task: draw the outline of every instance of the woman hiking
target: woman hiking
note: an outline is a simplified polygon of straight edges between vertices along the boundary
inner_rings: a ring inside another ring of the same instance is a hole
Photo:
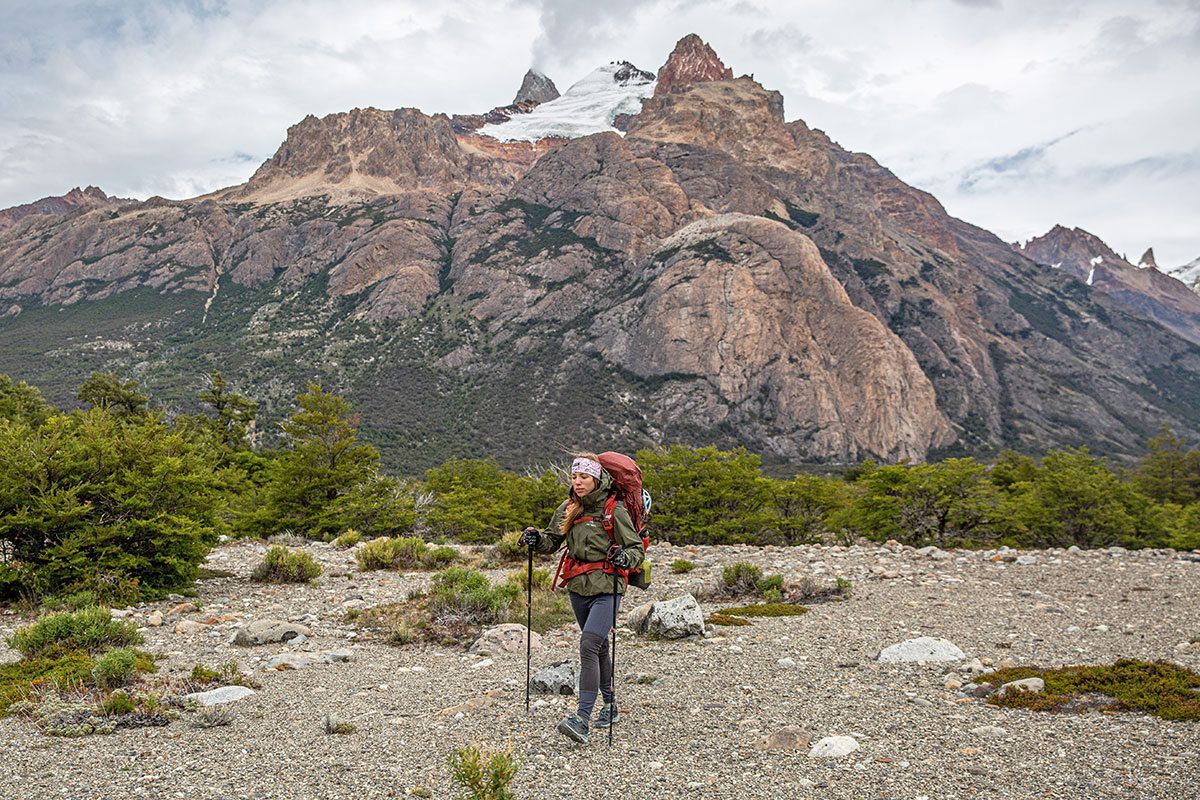
[[[627,570],[637,568],[644,558],[644,546],[624,506],[618,502],[611,510],[611,519],[605,519],[606,504],[613,491],[613,478],[601,465],[596,454],[586,453],[574,457],[571,467],[569,497],[559,505],[544,532],[526,528],[521,543],[541,553],[554,553],[566,540],[566,556],[562,565],[561,584],[568,588],[571,605],[581,630],[580,651],[581,659],[577,711],[559,724],[558,731],[576,742],[587,743],[591,715],[599,694],[603,694],[603,703],[594,727],[605,728],[617,723],[619,715],[613,701],[613,672],[607,635],[613,625],[621,596],[625,591]],[[619,577],[614,586],[614,568]]]

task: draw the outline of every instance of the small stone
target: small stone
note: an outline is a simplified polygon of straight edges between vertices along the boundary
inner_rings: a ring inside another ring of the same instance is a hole
[[[971,729],[971,733],[977,736],[996,738],[1004,738],[1008,736],[1007,730],[998,726],[986,725]]]
[[[755,749],[762,751],[775,750],[789,751],[800,750],[808,747],[811,742],[812,736],[796,726],[786,726],[767,735],[761,736],[755,744]]]
[[[490,658],[486,658],[482,660],[471,664],[470,667],[472,669],[478,669],[490,666],[495,662]]]
[[[796,662],[790,657],[786,657],[778,660],[777,662],[780,666],[789,668],[796,666]]]
[[[166,616],[171,617],[194,612],[198,610],[194,604],[189,602],[184,602],[175,606],[168,611]]]
[[[809,752],[808,757],[812,759],[823,758],[840,758],[860,748],[854,737],[846,736],[833,736],[824,738],[817,742]]]
[[[174,633],[179,634],[188,635],[197,633],[206,629],[207,626],[200,622],[193,620],[181,620],[174,625]]]
[[[147,626],[154,627],[162,626],[164,619],[162,613],[158,611],[154,611],[149,616],[146,622]]]
[[[1009,682],[1002,685],[999,690],[1000,696],[1012,692],[1022,691],[1036,693],[1041,693],[1044,689],[1044,679],[1035,677]]]
[[[1016,563],[1019,565],[1034,565],[1038,563],[1037,557],[1030,555],[1021,555],[1016,558]]]

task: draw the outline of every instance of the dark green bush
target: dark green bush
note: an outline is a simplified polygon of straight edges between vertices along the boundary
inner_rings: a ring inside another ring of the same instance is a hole
[[[275,546],[268,551],[263,562],[256,567],[251,576],[251,580],[258,582],[273,583],[306,583],[321,574],[322,568],[309,553],[301,551],[292,551],[282,546]]]
[[[696,565],[691,561],[684,559],[676,559],[671,564],[673,572],[677,574],[681,574],[689,572],[695,569]]]
[[[566,490],[551,471],[537,477],[522,477],[502,469],[492,460],[452,459],[441,466],[426,473],[426,486],[435,498],[425,520],[434,533],[466,542],[492,543],[501,538],[505,532],[520,529],[534,522],[548,519],[556,506],[566,495]]]
[[[745,562],[736,562],[723,568],[719,591],[723,594],[737,596],[745,595],[767,597],[776,601],[780,598],[783,586],[782,576],[777,575],[765,576],[758,566]]]
[[[635,458],[643,471],[644,484],[653,498],[653,522],[656,537],[676,543],[697,544],[715,544],[758,541],[764,530],[771,528],[774,516],[770,507],[771,482],[760,474],[760,458],[741,449],[730,452],[723,452],[711,447],[696,449],[678,445],[663,450],[641,450]]]
[[[0,421],[0,540],[8,542],[9,553],[0,564],[0,599],[44,595],[51,589],[62,595],[88,590],[107,602],[127,602],[139,596],[154,598],[189,585],[215,540],[221,481],[202,446],[178,431],[169,429],[158,415],[136,414],[122,417],[96,409],[51,417],[36,430],[22,422]]]
[[[95,653],[115,647],[126,647],[142,643],[143,639],[133,622],[113,619],[108,609],[93,607],[76,612],[64,612],[47,615],[30,625],[16,631],[8,641],[9,646],[19,651],[27,658],[32,658],[78,650]]]

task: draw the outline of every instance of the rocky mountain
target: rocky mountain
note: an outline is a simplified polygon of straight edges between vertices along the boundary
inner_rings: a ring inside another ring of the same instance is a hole
[[[1162,422],[1191,439],[1200,431],[1200,348],[1064,269],[1047,270],[985,231],[949,216],[934,197],[906,185],[867,155],[848,152],[800,120],[785,121],[782,97],[749,78],[675,81],[669,93],[652,95],[654,76],[618,62],[579,83],[621,87],[640,100],[622,135],[606,119],[600,131],[507,143],[491,135],[562,103],[575,89],[499,126],[474,129],[412,109],[363,109],[302,120],[247,183],[191,200],[94,209],[68,217],[25,217],[0,236],[0,368],[66,405],[90,369],[116,370],[183,409],[192,408],[204,372],[215,368],[259,402],[264,422],[281,419],[306,380],[316,378],[349,396],[361,413],[363,430],[395,468],[415,472],[454,456],[496,455],[505,465],[534,464],[577,446],[627,449],[674,441],[748,447],[772,462],[884,460],[1082,445],[1116,455],[1136,453]]]
[[[1155,269],[1137,268],[1114,252],[1096,236],[1079,228],[1069,229],[1059,225],[1043,236],[1035,238],[1019,248],[1022,253],[1037,262],[1062,271],[1130,306],[1139,310],[1190,341],[1200,344],[1200,297],[1178,280]],[[1152,248],[1143,255],[1140,264],[1152,267],[1154,259]]]
[[[673,89],[692,83],[733,79],[732,70],[726,67],[714,51],[695,34],[689,34],[679,41],[658,74],[654,95],[669,94]]]
[[[553,81],[548,77],[531,69],[526,72],[521,85],[513,101],[514,105],[528,102],[543,103],[558,98],[560,94]]]
[[[86,189],[74,188],[65,195],[54,197],[46,197],[34,202],[0,210],[0,232],[8,229],[26,216],[38,215],[62,216],[83,209],[108,206],[118,206],[135,202],[127,199],[111,197],[97,187],[89,185]]]

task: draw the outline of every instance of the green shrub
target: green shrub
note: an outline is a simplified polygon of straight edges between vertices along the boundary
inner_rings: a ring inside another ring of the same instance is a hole
[[[505,533],[497,542],[495,548],[495,554],[501,562],[525,561],[528,557],[528,548],[521,544],[522,531],[513,530]]]
[[[767,592],[781,592],[783,587],[783,580],[781,575],[764,576],[760,567],[746,562],[736,562],[723,568],[720,589],[721,593],[729,595],[751,595],[762,596]]]
[[[64,612],[44,616],[35,623],[19,630],[8,640],[9,646],[21,652],[27,659],[41,656],[66,653],[72,650],[82,650],[88,653],[95,653],[114,647],[126,647],[142,643],[143,639],[132,622],[113,619],[108,609],[95,607],[76,612]]]
[[[722,544],[736,542],[757,542],[765,529],[772,525],[774,518],[771,508],[771,482],[760,474],[760,458],[740,448],[731,452],[723,452],[711,447],[696,449],[676,444],[667,450],[641,450],[635,458],[643,471],[644,483],[654,500],[654,523],[657,537],[676,543],[699,544]]]
[[[62,596],[90,589],[100,601],[124,603],[139,596],[150,600],[189,585],[217,537],[219,500],[224,487],[204,444],[185,432],[167,427],[160,415],[144,413],[121,416],[98,409],[51,416],[35,430],[22,422],[0,419],[0,529],[11,550],[0,566],[0,599],[45,595],[50,588]]]
[[[788,602],[793,604],[823,602],[829,600],[847,599],[851,596],[852,582],[842,577],[836,577],[834,585],[824,585],[810,577],[804,577],[798,584],[787,586],[784,593]]]
[[[373,540],[355,552],[355,557],[361,570],[366,571],[378,569],[414,569],[421,566],[429,546],[419,537],[412,537],[382,538]]]
[[[459,559],[459,553],[456,548],[449,546],[441,546],[428,549],[421,558],[421,564],[428,569],[441,569],[453,563]]]
[[[132,648],[115,648],[107,651],[95,659],[95,665],[92,672],[97,685],[103,688],[115,688],[125,685],[136,670],[138,655]]]
[[[539,477],[524,477],[502,470],[494,460],[453,459],[426,473],[426,486],[436,499],[427,516],[426,522],[435,533],[466,542],[494,543],[507,531],[523,527],[533,520],[547,519],[566,492],[554,474],[548,471]]]
[[[101,702],[99,709],[101,713],[106,716],[111,716],[131,713],[135,711],[136,705],[133,700],[124,690],[119,690],[114,692]]]
[[[76,687],[92,680],[93,661],[85,652],[74,650],[55,657],[36,657],[12,663],[0,665],[0,715],[7,713],[10,706],[28,696],[35,682],[42,687],[58,688]]]
[[[534,590],[540,590],[549,591],[552,579],[552,575],[548,570],[540,568],[534,568],[532,572],[532,582]],[[519,570],[510,573],[506,578],[507,582],[515,585],[522,592],[527,592],[529,587],[529,570]]]
[[[674,573],[679,574],[687,573],[695,569],[696,565],[691,561],[684,559],[677,559],[672,562],[671,566]]]
[[[292,551],[285,547],[275,546],[269,550],[264,560],[252,573],[251,580],[258,582],[275,583],[306,583],[321,574],[322,568],[309,553],[301,551]]]
[[[334,540],[334,545],[340,548],[347,549],[356,545],[362,540],[362,536],[360,532],[354,529],[349,529],[345,531]]]
[[[487,751],[476,743],[466,747],[453,749],[447,758],[453,783],[462,789],[466,794],[460,796],[460,800],[513,800],[514,796],[509,787],[519,768],[519,764],[511,747],[503,750]]]
[[[514,584],[507,582],[494,587],[486,576],[475,571],[459,567],[451,567],[437,574],[433,580],[429,610],[435,620],[442,621],[449,619],[473,625],[490,625],[502,620],[505,616],[508,608],[519,596],[521,590]]]

